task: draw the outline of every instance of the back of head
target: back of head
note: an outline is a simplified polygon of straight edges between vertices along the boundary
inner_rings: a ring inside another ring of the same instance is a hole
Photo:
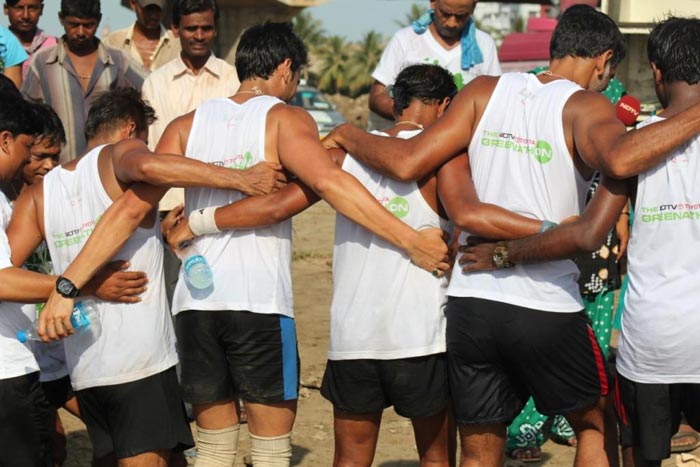
[[[139,91],[132,88],[116,88],[116,89],[102,93],[93,101],[88,114],[85,126],[85,136],[88,141],[99,135],[109,134],[129,122],[134,122],[137,131],[144,130],[156,120],[155,111],[143,99]]]
[[[101,9],[100,0],[61,0],[61,7],[60,14],[63,18],[70,16],[80,18],[101,19]]]
[[[215,0],[174,0],[172,12],[172,22],[175,27],[179,27],[180,21],[183,16],[189,15],[195,13],[200,13],[206,11],[213,11],[215,24],[218,22],[219,14],[218,6]]]
[[[239,80],[242,82],[247,79],[257,78],[268,79],[279,65],[288,58],[292,61],[291,70],[296,71],[302,66],[306,65],[308,59],[306,48],[303,43],[295,34],[290,23],[277,23],[270,22],[254,26],[245,31],[241,37],[235,56],[235,65]]]
[[[35,109],[39,117],[43,124],[37,142],[46,142],[48,146],[59,146],[66,143],[66,138],[64,128],[60,119],[55,111],[48,104],[40,103],[35,104]]]
[[[626,48],[624,39],[614,21],[606,15],[587,5],[576,5],[567,9],[560,19],[553,33],[550,45],[550,59],[561,59],[566,57],[581,58],[596,58],[611,49],[613,53],[610,64],[615,67],[626,56]]]
[[[692,85],[700,82],[700,19],[694,18],[686,18],[671,17],[656,25],[650,34],[647,47],[649,61],[655,64],[662,74],[664,82],[668,83],[675,82],[685,82]]]
[[[437,65],[420,64],[408,66],[399,73],[391,89],[394,102],[393,115],[398,117],[411,103],[415,98],[426,104],[441,103],[444,99],[453,97],[458,91],[451,74],[443,68]]]
[[[22,96],[12,80],[4,75],[5,74],[0,74],[0,92],[8,93],[12,94],[13,93],[20,97]]]
[[[0,91],[0,132],[9,131],[13,136],[17,136],[21,134],[30,135],[37,135],[41,133],[43,126],[41,119],[36,109],[36,105],[25,101],[17,92],[4,92]]]

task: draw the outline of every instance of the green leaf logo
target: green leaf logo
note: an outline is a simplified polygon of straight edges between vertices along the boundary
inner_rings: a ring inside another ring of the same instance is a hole
[[[387,203],[386,207],[392,214],[398,218],[402,218],[406,216],[409,212],[409,204],[405,198],[401,197],[395,197]]]
[[[548,142],[541,140],[537,141],[533,154],[536,160],[541,164],[546,164],[551,160],[553,156],[553,152],[551,146]]]

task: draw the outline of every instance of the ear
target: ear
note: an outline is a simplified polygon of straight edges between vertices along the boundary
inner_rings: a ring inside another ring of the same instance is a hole
[[[176,38],[179,38],[179,31],[178,26],[177,28],[174,24],[172,25],[171,26],[171,30],[173,34]]]
[[[595,70],[598,75],[601,76],[605,75],[606,66],[612,58],[614,54],[612,50],[608,49],[599,56],[596,60],[596,66]]]
[[[0,133],[0,153],[8,156],[11,152],[11,146],[14,141],[14,136],[9,130],[5,130]]]
[[[58,18],[60,23],[63,28],[64,26],[64,19],[62,13],[59,12],[58,14]]]
[[[664,82],[663,78],[663,74],[661,71],[654,62],[649,63],[651,66],[655,84],[658,86],[658,85],[662,85]]]
[[[130,119],[120,130],[120,136],[124,139],[131,139],[136,137],[137,131],[137,127],[135,123]]]
[[[292,78],[293,74],[291,70],[292,64],[292,60],[289,58],[285,58],[283,62],[278,65],[277,69],[285,83],[288,83]]]
[[[437,118],[440,118],[444,113],[449,105],[451,101],[451,97],[447,97],[439,104],[437,112]]]

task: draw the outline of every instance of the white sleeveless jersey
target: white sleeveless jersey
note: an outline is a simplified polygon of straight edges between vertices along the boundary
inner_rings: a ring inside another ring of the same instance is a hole
[[[337,213],[333,262],[334,293],[331,308],[331,323],[329,360],[359,359],[389,359],[408,358],[445,352],[445,319],[442,307],[445,301],[446,279],[433,277],[430,273],[414,265],[405,253],[358,224]],[[408,225],[416,229],[440,227],[447,231],[451,230],[446,220],[442,220],[424,199],[417,184],[395,181],[376,172],[347,155],[342,166],[343,170],[354,176],[385,208]],[[410,137],[418,132],[402,132],[399,137]]]
[[[0,305],[0,380],[12,378],[39,371],[39,367],[33,354],[29,343],[23,344],[17,340],[17,332],[29,328],[32,324],[32,320],[23,313],[22,304],[3,301]],[[6,232],[12,213],[12,209],[9,201],[0,190],[0,269],[12,267],[10,247]]]
[[[73,336],[65,340],[66,361],[74,389],[79,390],[91,387],[119,384],[142,379],[170,368],[177,363],[174,332],[163,285],[162,253],[159,224],[157,221],[151,229],[138,228],[112,260],[129,260],[131,270],[145,272],[149,280],[148,289],[141,297],[142,301],[135,304],[120,304],[95,300],[101,319],[101,333],[96,340],[88,333]],[[44,177],[44,216],[46,237],[55,272],[61,275],[79,253],[100,218],[112,202],[102,184],[98,171],[98,156],[104,146],[99,146],[81,158],[73,172],[58,167]]]
[[[562,119],[563,109],[570,96],[582,88],[563,78],[543,85],[534,74],[508,73],[501,76],[474,134],[469,149],[471,172],[479,199],[484,202],[494,204],[526,217],[559,222],[573,215],[579,215],[585,203],[586,190],[589,184],[578,173],[566,145]],[[482,298],[539,310],[558,312],[577,312],[583,308],[577,281],[579,272],[573,261],[565,260],[532,265],[518,265],[510,269],[464,274],[456,263],[448,290],[449,296]],[[463,233],[459,244],[465,243],[467,234]]]
[[[656,167],[638,176],[635,216],[628,248],[628,271],[629,283],[622,320],[622,330],[618,347],[617,366],[619,373],[632,381],[651,384],[700,383],[700,341],[696,333],[700,326],[700,311],[698,307],[700,275],[700,253],[695,245],[700,239],[700,137],[696,137],[672,153]],[[642,125],[663,121],[658,117],[653,117]]]
[[[265,314],[278,314],[293,317],[291,277],[291,218],[278,224],[260,228],[244,230],[230,230],[198,238],[196,245],[212,267],[214,289],[204,294],[187,286],[181,269],[173,300],[174,314],[184,310],[243,310]],[[266,119],[269,109],[283,101],[270,96],[258,96],[240,105],[227,98],[207,101],[196,110],[186,150],[186,156],[208,163],[230,168],[245,169],[265,160]],[[185,192],[185,204],[187,213],[210,206],[224,206],[246,197],[239,191],[204,188],[187,188]]]

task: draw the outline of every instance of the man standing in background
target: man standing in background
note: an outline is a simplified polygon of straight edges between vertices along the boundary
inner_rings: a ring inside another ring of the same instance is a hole
[[[162,22],[167,4],[166,0],[130,0],[130,6],[136,15],[136,20],[131,26],[111,32],[102,41],[107,45],[125,51],[134,61],[149,71],[153,71],[174,59],[179,55],[181,49],[180,44],[172,32],[164,27]]]
[[[430,9],[410,26],[399,30],[392,38],[384,51],[380,61],[372,76],[375,80],[370,92],[369,102],[370,110],[376,114],[370,114],[370,122],[373,128],[382,121],[376,117],[393,120],[393,99],[387,89],[394,81],[399,72],[409,64],[429,63],[439,65],[451,72],[459,91],[477,75],[501,75],[495,43],[488,34],[476,28],[473,15],[478,0],[430,0]],[[377,126],[382,128],[389,125],[385,124]]]
[[[56,38],[47,34],[41,29],[38,28],[38,22],[43,12],[43,0],[6,0],[4,7],[4,13],[8,18],[10,31],[15,35],[22,45],[29,57],[22,65],[22,79],[26,76],[32,56],[36,52],[41,48],[45,48],[55,45],[57,42]]]
[[[60,117],[66,131],[67,143],[61,154],[61,163],[74,159],[86,149],[84,129],[88,111],[93,96],[101,92],[118,87],[126,87],[141,88],[145,72],[142,68],[132,63],[124,52],[105,46],[95,35],[101,19],[101,8],[99,0],[62,0],[59,18],[65,32],[56,45],[39,51],[33,59],[22,87],[22,92],[27,98],[44,102],[50,105]]]

